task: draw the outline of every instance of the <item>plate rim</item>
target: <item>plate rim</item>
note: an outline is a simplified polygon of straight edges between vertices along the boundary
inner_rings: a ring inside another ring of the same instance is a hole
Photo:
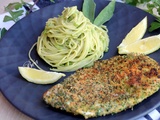
[[[4,94],[2,89],[1,88],[1,84],[0,86],[0,90],[2,94],[9,102],[10,103],[17,109],[23,113],[23,114],[27,114],[26,115],[31,117],[34,118],[34,116],[32,116],[26,112],[22,110],[16,106],[15,106],[14,102],[13,104],[12,102],[5,94],[5,92]],[[150,109],[146,112],[144,112],[139,115],[134,117],[133,119],[136,119],[145,115],[159,106],[160,106],[160,101],[159,104],[155,105],[152,109]],[[41,8],[41,9],[36,11],[31,14],[31,15],[37,13],[35,12],[40,13],[38,12],[43,11],[47,8],[54,7],[52,6],[57,6],[57,4],[61,4],[66,2],[67,1],[63,2],[62,2],[47,6],[43,8]],[[25,17],[23,18],[10,28],[8,32],[5,34],[9,34],[10,29],[11,29],[15,28],[13,27],[16,26],[16,24],[20,23],[18,22],[25,20],[23,19],[28,19]],[[0,40],[2,41],[5,37],[6,35]],[[117,4],[125,4],[123,3],[117,2],[119,3]],[[27,18],[29,16],[28,14]],[[1,83],[1,78],[0,81]],[[126,3],[125,5],[127,5]],[[133,7],[132,5],[131,7]],[[1,68],[0,70],[1,72]]]

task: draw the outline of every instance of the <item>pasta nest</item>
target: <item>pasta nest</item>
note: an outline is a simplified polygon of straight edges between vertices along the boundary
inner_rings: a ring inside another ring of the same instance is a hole
[[[39,56],[47,63],[51,66],[52,66],[51,70],[58,71],[62,71],[67,72],[74,71],[80,68],[92,66],[94,62],[95,61],[103,57],[104,53],[108,51],[109,39],[107,32],[108,32],[107,28],[104,26],[99,27],[91,23],[89,19],[84,16],[82,12],[78,10],[76,6],[72,6],[74,7],[69,7],[65,8],[60,16],[48,19],[44,30],[38,38],[37,45],[37,51]]]

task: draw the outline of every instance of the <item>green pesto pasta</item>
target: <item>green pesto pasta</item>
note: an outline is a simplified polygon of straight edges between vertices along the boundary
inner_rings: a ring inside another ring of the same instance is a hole
[[[37,45],[37,51],[39,56],[47,63],[52,67],[51,70],[58,71],[67,72],[74,71],[80,68],[84,67],[88,67],[92,65],[93,65],[94,61],[95,61],[103,57],[104,53],[108,51],[109,39],[107,32],[108,32],[106,27],[105,26],[99,27],[91,23],[88,18],[85,17],[81,11],[78,11],[76,6],[72,6],[74,7],[69,7],[65,8],[61,15],[57,17],[51,18],[46,22],[46,25],[44,30],[38,38]]]

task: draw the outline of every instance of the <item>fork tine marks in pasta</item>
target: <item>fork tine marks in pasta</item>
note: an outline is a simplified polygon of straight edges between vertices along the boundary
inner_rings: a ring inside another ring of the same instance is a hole
[[[78,11],[76,6],[72,6],[74,7],[69,7],[65,8],[61,15],[57,17],[51,18],[46,22],[46,25],[44,30],[41,35],[38,39],[37,44],[37,51],[40,57],[47,63],[52,67],[51,70],[58,71],[62,71],[67,72],[74,71],[80,68],[84,67],[88,67],[94,64],[93,63],[93,62],[103,57],[104,52],[108,52],[109,38],[107,32],[108,32],[106,27],[104,26],[99,27],[91,23],[89,19],[85,17],[81,11]]]

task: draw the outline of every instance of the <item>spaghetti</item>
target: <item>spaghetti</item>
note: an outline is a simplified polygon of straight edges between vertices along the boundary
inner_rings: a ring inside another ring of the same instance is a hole
[[[58,71],[68,72],[77,70],[78,69],[84,67],[88,67],[92,65],[94,61],[99,59],[103,57],[104,52],[108,52],[109,37],[108,39],[107,29],[105,26],[99,27],[91,23],[88,18],[85,17],[82,12],[78,11],[76,6],[65,8],[64,7],[64,11],[63,11],[61,16],[57,17],[51,18],[46,22],[46,25],[44,30],[38,38],[37,45],[37,51],[39,56],[47,63],[51,66],[52,66],[51,70]]]

